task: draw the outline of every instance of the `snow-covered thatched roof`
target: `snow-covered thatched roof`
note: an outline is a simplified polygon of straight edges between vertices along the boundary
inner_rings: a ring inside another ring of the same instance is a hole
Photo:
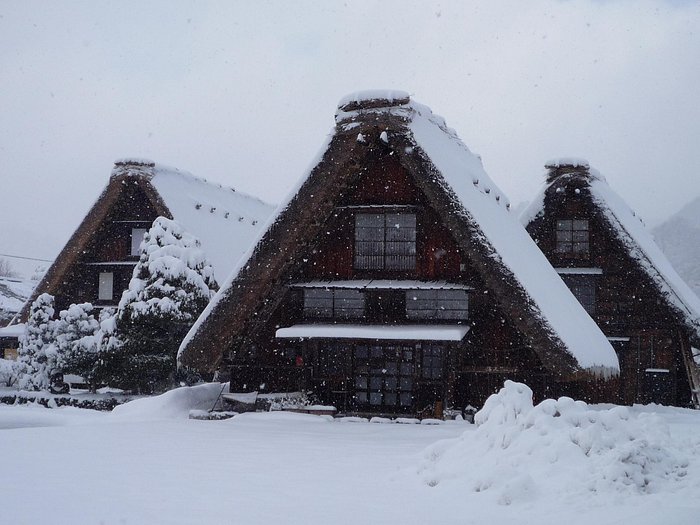
[[[522,308],[521,330],[528,334],[546,366],[550,364],[564,375],[584,370],[605,377],[618,372],[617,357],[607,340],[565,285],[524,229],[510,212],[507,199],[486,173],[478,156],[472,154],[451,129],[427,107],[410,100],[409,94],[397,91],[373,92],[350,95],[341,101],[336,116],[336,126],[309,172],[304,175],[271,220],[257,245],[241,261],[185,339],[180,350],[182,362],[193,366],[217,366],[221,349],[235,334],[218,335],[213,339],[214,331],[220,330],[227,315],[236,315],[238,294],[258,279],[252,275],[259,268],[283,267],[284,261],[274,262],[275,251],[268,247],[283,238],[281,232],[287,235],[304,225],[292,224],[303,207],[318,206],[318,217],[332,196],[328,187],[347,159],[361,159],[368,142],[382,141],[406,168],[443,218],[463,250],[479,260],[488,284],[497,290],[501,301]],[[210,348],[215,339],[218,349]],[[230,323],[228,330],[236,330]]]
[[[217,280],[223,281],[230,273],[240,258],[255,240],[274,208],[257,198],[225,186],[196,177],[185,171],[153,163],[141,167],[140,171],[148,175],[150,183],[167,207],[173,219],[180,223],[186,231],[199,240],[208,259],[212,263]],[[123,166],[118,162],[113,173],[118,174],[123,172]]]
[[[178,221],[186,231],[199,240],[203,250],[213,266],[217,280],[223,280],[230,272],[258,235],[274,208],[259,199],[233,189],[198,178],[187,172],[157,164],[147,159],[121,159],[116,161],[108,183],[20,312],[13,322],[25,320],[31,303],[38,294],[46,292],[54,294],[60,287],[65,275],[78,260],[110,212],[119,202],[125,188],[133,183],[141,189],[157,214]]]
[[[628,254],[648,276],[674,311],[681,315],[684,322],[694,333],[696,338],[700,339],[700,300],[678,274],[656,243],[641,219],[609,185],[604,177],[596,170],[592,169],[585,160],[558,159],[546,163],[549,169],[561,174],[555,178],[549,177],[533,201],[520,217],[521,223],[526,226],[544,213],[545,195],[554,184],[564,184],[569,180],[574,179],[588,189],[594,205],[612,232],[620,242]]]

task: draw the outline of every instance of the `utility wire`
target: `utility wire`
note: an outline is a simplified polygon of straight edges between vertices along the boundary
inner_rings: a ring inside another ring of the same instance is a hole
[[[0,256],[4,257],[8,257],[20,259],[30,260],[44,262],[53,262],[53,260],[50,260],[38,258],[29,257],[6,254],[0,253]]]

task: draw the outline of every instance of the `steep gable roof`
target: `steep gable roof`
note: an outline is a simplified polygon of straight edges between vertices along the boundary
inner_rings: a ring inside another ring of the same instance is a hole
[[[198,178],[185,171],[160,165],[146,159],[122,159],[116,161],[108,183],[21,310],[15,320],[25,320],[31,303],[39,293],[54,293],[66,272],[75,263],[113,207],[118,201],[127,184],[135,184],[141,188],[158,214],[178,221],[190,233],[200,240],[202,248],[212,263],[217,279],[223,280],[259,234],[260,230],[272,212],[273,207],[257,198],[224,186]]]
[[[586,160],[566,158],[549,161],[546,166],[550,171],[550,175],[536,197],[520,217],[522,224],[526,226],[545,213],[545,197],[548,193],[573,181],[588,189],[593,203],[610,230],[619,241],[627,253],[649,277],[667,303],[678,315],[691,332],[696,340],[700,340],[700,300],[678,274],[658,246],[640,218],[608,184],[606,180],[597,170],[591,169]]]
[[[513,321],[526,334],[545,365],[566,378],[584,371],[606,377],[619,371],[616,355],[599,329],[572,295],[524,229],[510,213],[507,200],[483,169],[480,159],[470,152],[443,120],[402,92],[371,92],[345,98],[340,103],[335,126],[317,161],[279,208],[255,247],[242,260],[186,337],[180,349],[180,363],[197,368],[213,370],[221,359],[223,350],[253,314],[259,317],[264,298],[278,283],[294,259],[301,241],[314,235],[318,224],[332,212],[334,199],[351,181],[368,149],[387,147],[412,175],[417,185],[451,231],[460,247],[470,254],[488,287],[494,291],[497,300],[515,305],[523,314]]]

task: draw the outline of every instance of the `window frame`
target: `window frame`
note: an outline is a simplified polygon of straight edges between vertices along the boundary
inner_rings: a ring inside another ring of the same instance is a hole
[[[555,241],[554,253],[578,256],[586,256],[590,254],[590,222],[588,219],[576,218],[560,218],[555,220],[555,227],[554,229]]]
[[[307,319],[340,319],[347,320],[364,318],[366,314],[367,302],[365,294],[360,290],[349,288],[320,288],[306,288],[303,292],[302,304],[303,316]],[[348,306],[353,303],[357,304],[361,302],[361,308]],[[309,302],[316,302],[317,306],[309,305]]]
[[[98,277],[98,301],[112,301],[114,298],[114,272],[99,272]]]
[[[137,228],[131,227],[131,237],[130,250],[129,255],[132,257],[139,257],[141,253],[140,250],[140,245],[143,240],[148,228]],[[139,238],[138,243],[135,243],[136,238],[134,234],[139,231]]]
[[[413,289],[405,291],[406,310],[406,318],[410,320],[468,321],[469,317],[469,294],[467,290],[457,289]]]
[[[354,213],[354,237],[353,269],[363,271],[374,271],[379,270],[403,272],[415,271],[417,264],[417,212],[393,211],[387,211],[377,212],[365,211]]]

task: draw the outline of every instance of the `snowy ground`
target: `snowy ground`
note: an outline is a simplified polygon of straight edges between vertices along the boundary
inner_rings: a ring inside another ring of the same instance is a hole
[[[151,523],[299,523],[503,524],[507,523],[624,524],[700,524],[700,413],[683,409],[636,407],[624,413],[606,406],[594,408],[553,403],[533,410],[512,394],[491,405],[488,420],[479,427],[460,422],[433,426],[352,422],[288,413],[247,414],[223,421],[187,420],[187,410],[206,408],[217,385],[181,390],[158,398],[133,401],[108,414],[70,408],[48,409],[32,406],[0,406],[0,449],[2,453],[1,523],[93,523],[116,524]],[[611,478],[617,460],[626,465],[630,457],[650,483],[640,486]],[[595,443],[611,444],[620,438],[620,446],[587,446],[582,432]],[[589,454],[578,454],[584,444]],[[591,474],[601,473],[591,484]],[[499,478],[486,482],[496,472]],[[653,410],[656,415],[639,415]]]

